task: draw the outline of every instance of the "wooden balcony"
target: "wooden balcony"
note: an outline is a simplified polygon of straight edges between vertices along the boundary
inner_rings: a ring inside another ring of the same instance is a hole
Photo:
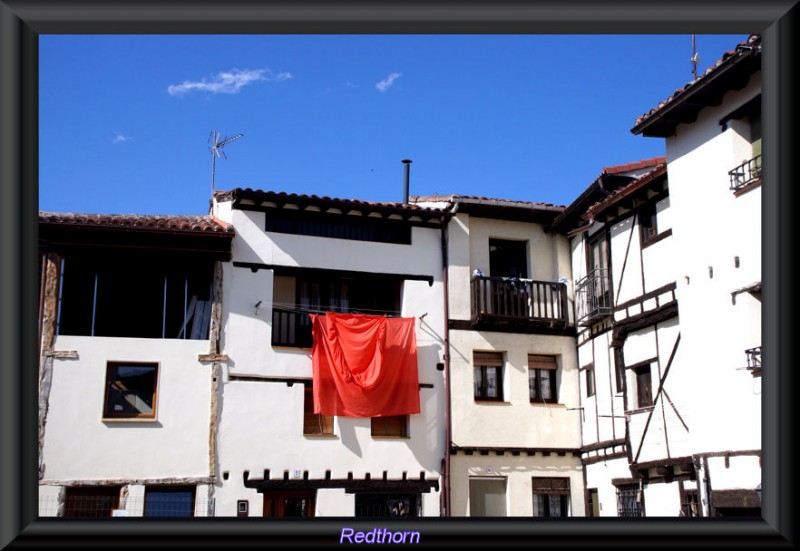
[[[569,325],[569,317],[566,285],[562,283],[513,278],[479,276],[471,279],[471,322],[473,326],[531,329],[538,327],[563,328]]]

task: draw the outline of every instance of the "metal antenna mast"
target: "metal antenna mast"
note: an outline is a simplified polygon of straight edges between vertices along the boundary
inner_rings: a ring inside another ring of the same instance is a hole
[[[209,150],[212,156],[212,195],[215,190],[215,162],[217,157],[221,157],[227,159],[227,157],[222,149],[226,144],[243,137],[243,134],[237,134],[229,138],[226,137],[215,130],[213,130],[209,138]]]
[[[692,34],[692,56],[690,59],[692,66],[693,80],[697,80],[697,67],[699,60],[699,55],[696,50],[695,34]]]

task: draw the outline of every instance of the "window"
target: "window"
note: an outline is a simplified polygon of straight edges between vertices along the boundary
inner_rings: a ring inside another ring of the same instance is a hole
[[[565,517],[570,515],[569,507],[570,501],[569,499],[570,489],[569,478],[546,478],[532,477],[533,503],[533,517]]]
[[[194,517],[196,486],[146,486],[145,490],[144,517],[168,517],[172,518],[181,517]]]
[[[376,437],[408,437],[408,425],[409,419],[408,415],[399,415],[397,416],[375,417],[371,418],[371,436]]]
[[[120,486],[73,486],[66,487],[64,517],[111,517],[113,513],[119,506]]]
[[[473,352],[474,372],[474,396],[476,400],[488,400],[503,401],[503,396],[502,387],[503,353],[499,352]]]
[[[588,366],[584,368],[586,394],[587,398],[595,395],[595,388],[594,371],[593,364],[589,364]]]
[[[644,499],[643,494],[638,483],[631,484],[621,484],[617,486],[617,505],[619,517],[644,517]]]
[[[315,510],[315,490],[309,490],[283,491],[281,490],[271,491],[266,490],[264,494],[263,517],[313,517]]]
[[[643,408],[653,406],[652,393],[651,368],[650,363],[636,367],[634,370],[636,379],[637,395],[637,408]]]
[[[657,222],[656,207],[655,203],[650,203],[643,206],[639,212],[638,216],[640,231],[640,240],[642,245],[647,243],[657,236]]]
[[[367,216],[359,217],[298,210],[276,209],[268,212],[265,217],[265,231],[280,233],[352,240],[402,244],[411,244],[411,225],[403,222],[378,219]]]
[[[387,494],[359,493],[355,495],[355,518],[415,517],[419,516],[418,505],[420,501],[420,494]]]
[[[211,299],[213,276],[213,261],[199,261],[193,258],[165,257],[156,253],[145,254],[128,252],[122,257],[115,254],[73,254],[64,258],[61,284],[58,323],[58,335],[188,339],[207,339],[210,325]]]
[[[527,260],[527,256],[528,242],[497,239],[489,239],[490,265],[490,275],[494,277],[503,277],[520,278],[524,279],[528,277]]]
[[[313,387],[307,384],[304,388],[304,410],[303,435],[333,435],[333,416],[314,413],[314,408]]]
[[[137,418],[154,419],[156,414],[156,404],[158,364],[154,363],[120,362],[108,362],[107,367],[105,400],[103,412],[103,417],[112,419],[117,418],[126,419]]]
[[[502,517],[506,516],[506,479],[497,477],[495,478],[469,478],[469,485],[470,517],[488,517],[495,516]]]
[[[531,402],[549,403],[557,403],[557,398],[556,373],[558,366],[555,356],[547,356],[528,354],[529,380],[529,393]]]
[[[685,489],[682,480],[679,486],[681,498],[681,511],[680,516],[687,517],[696,517],[700,516],[699,511],[698,493],[696,489]]]
[[[598,491],[597,489],[587,489],[587,516],[592,517],[600,517],[600,507]]]

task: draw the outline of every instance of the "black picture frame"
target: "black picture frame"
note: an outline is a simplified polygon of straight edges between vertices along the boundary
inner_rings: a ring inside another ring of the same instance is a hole
[[[796,0],[716,3],[710,0],[635,2],[628,1],[596,2],[571,0],[538,2],[504,0],[492,3],[427,1],[335,2],[263,2],[236,0],[222,3],[164,0],[160,2],[0,0],[0,440],[0,481],[0,547],[140,547],[152,544],[200,548],[338,546],[342,527],[371,530],[376,524],[347,518],[317,519],[301,523],[263,519],[211,518],[180,522],[124,518],[109,522],[37,518],[37,308],[38,110],[38,35],[50,33],[370,33],[742,33],[763,33],[764,173],[767,183],[763,187],[763,347],[766,366],[763,376],[763,520],[700,519],[696,522],[654,518],[641,520],[574,518],[562,522],[525,519],[417,519],[402,524],[404,530],[418,530],[422,546],[559,548],[609,546],[624,548],[693,546],[741,548],[794,547],[795,489],[792,450],[796,401],[789,393],[795,389],[790,344],[795,325],[792,314],[796,305],[793,267],[796,194],[792,166],[796,153],[796,69],[792,57],[800,30]]]

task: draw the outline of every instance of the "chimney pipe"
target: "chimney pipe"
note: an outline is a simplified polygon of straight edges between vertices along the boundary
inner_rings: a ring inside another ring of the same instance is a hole
[[[404,185],[404,204],[408,204],[409,200],[409,183],[410,165],[412,161],[408,159],[405,159],[401,161],[405,166]]]

